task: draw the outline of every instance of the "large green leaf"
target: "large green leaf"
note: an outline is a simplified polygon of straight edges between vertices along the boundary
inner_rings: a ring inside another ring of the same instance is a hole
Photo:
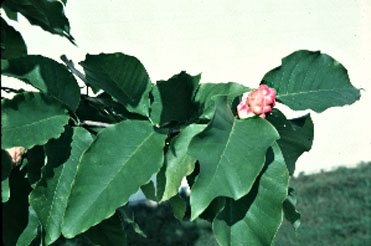
[[[38,55],[30,55],[22,57],[8,60],[1,60],[1,67],[3,75],[17,78],[25,82],[30,84],[44,93],[48,95],[56,98],[68,106],[73,112],[77,109],[80,99],[80,89],[75,78],[68,70],[65,66],[49,58]]]
[[[1,58],[4,59],[10,59],[25,55],[27,54],[27,47],[20,33],[17,31],[11,26],[9,26],[0,16],[1,22]]]
[[[37,236],[38,235],[39,221],[35,211],[31,208],[33,207],[29,207],[28,222],[27,226],[26,227],[20,236],[17,241],[17,246],[27,246],[31,245],[31,243]]]
[[[283,205],[283,209],[286,220],[288,220],[293,226],[296,231],[299,227],[301,223],[300,218],[301,220],[301,215],[299,211],[296,209],[296,205],[297,201],[295,190],[291,187],[289,187],[287,200],[284,201]]]
[[[159,170],[163,162],[163,151],[166,135],[157,133],[151,124],[146,121],[137,121],[127,120],[117,124],[106,128],[99,133],[96,139],[90,147],[84,154],[81,159],[71,193],[62,228],[63,235],[67,238],[71,238],[103,220],[113,215],[117,208],[127,203],[130,195],[134,194],[144,184],[148,183],[152,175]]]
[[[213,199],[220,196],[224,196],[238,199],[247,194],[251,188],[256,178],[262,169],[264,164],[266,150],[273,142],[279,138],[278,132],[275,129],[268,121],[260,118],[252,118],[245,120],[238,120],[234,118],[230,108],[227,103],[227,97],[219,97],[215,99],[216,101],[216,110],[213,118],[205,130],[194,137],[189,146],[189,153],[200,161],[200,172],[191,190],[190,202],[192,211],[191,220],[197,218],[207,207]]]
[[[1,150],[1,181],[2,181],[8,178],[9,175],[12,167],[12,163],[11,159],[9,155],[5,150]]]
[[[330,107],[351,104],[360,98],[360,91],[351,85],[346,69],[338,62],[326,54],[304,50],[299,50],[282,59],[282,65],[268,72],[263,78],[263,83],[268,83],[278,89],[279,93],[276,97],[279,101],[285,104],[294,110],[302,110],[311,109],[317,112],[321,112]]]
[[[169,148],[165,156],[165,167],[166,165],[165,178],[166,178],[163,196],[162,195],[161,201],[165,201],[178,194],[178,190],[181,184],[182,179],[186,176],[192,173],[196,159],[187,153],[189,144],[191,140],[194,136],[202,131],[207,125],[196,124],[192,124],[181,130],[179,134],[171,140]]]
[[[3,203],[7,202],[10,198],[10,191],[9,182],[9,178],[7,178],[1,181],[1,189],[2,203]]]
[[[141,62],[135,57],[119,53],[110,54],[87,55],[85,61],[79,63],[84,68],[88,82],[94,86],[102,89],[113,97],[119,102],[126,107],[128,111],[146,116],[149,116],[149,106],[150,102],[149,95],[152,86],[147,72]]]
[[[74,39],[70,33],[70,26],[67,18],[64,13],[64,7],[62,3],[58,0],[7,0],[2,3],[2,7],[9,9],[14,12],[18,12],[25,16],[32,25],[37,25],[46,31],[55,34],[68,38],[70,42],[74,43]]]
[[[45,232],[45,243],[48,245],[54,242],[60,236],[62,223],[68,203],[68,199],[71,192],[71,187],[75,177],[78,164],[81,157],[84,152],[90,145],[93,141],[93,137],[88,131],[83,128],[75,128],[67,127],[65,131],[60,138],[49,141],[45,147],[47,159],[47,163],[42,171],[42,178],[37,184],[35,188],[30,195],[30,204],[36,212]]]
[[[14,246],[23,230],[26,228],[28,215],[28,195],[31,189],[29,184],[25,176],[24,170],[20,171],[18,168],[14,168],[11,173],[9,178],[10,192],[10,198],[8,202],[2,204],[2,238],[4,246]]]
[[[314,136],[314,127],[313,123],[309,114],[296,119],[288,120],[285,117],[279,110],[273,109],[271,114],[268,115],[267,120],[271,122],[275,127],[279,133],[280,139],[277,141],[281,149],[287,165],[289,171],[292,176],[295,170],[295,165],[297,160],[305,151],[309,151],[311,148]]]
[[[95,226],[91,228],[83,234],[86,237],[96,245],[103,246],[126,246],[126,235],[124,229],[124,224],[120,216],[121,216],[119,212],[116,212],[114,215]]]
[[[1,140],[1,148],[4,149],[10,148],[16,146],[22,146],[28,149],[36,145],[42,145],[52,138],[57,138],[64,130],[64,125],[68,124],[69,117],[66,110],[61,103],[52,98],[40,93],[24,93],[16,95],[13,99],[3,99],[1,105],[1,127],[2,133]]]
[[[213,230],[217,240],[221,246],[232,245],[266,246],[272,244],[276,233],[283,220],[283,211],[282,204],[287,195],[289,175],[284,162],[283,156],[276,142],[272,147],[274,154],[274,159],[264,170],[262,174],[256,181],[253,187],[248,195],[236,201],[228,199],[224,209],[215,219],[213,223]]]
[[[178,123],[183,123],[189,120],[195,109],[195,103],[193,102],[193,98],[201,77],[200,75],[196,76],[189,76],[186,72],[182,72],[179,74],[174,76],[166,81],[157,81],[156,85],[152,91],[153,98],[153,102],[151,106],[151,117],[152,121],[156,124],[163,125],[167,123],[173,122]]]
[[[215,105],[214,99],[218,96],[227,96],[227,101],[229,105],[231,105],[235,97],[239,96],[244,93],[253,90],[238,83],[230,82],[228,83],[206,83],[200,84],[196,95],[194,100],[197,105],[198,103],[198,114],[201,119],[211,119],[214,113]]]

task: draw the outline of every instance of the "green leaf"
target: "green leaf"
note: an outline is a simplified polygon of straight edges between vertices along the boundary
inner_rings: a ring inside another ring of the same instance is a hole
[[[27,47],[20,33],[17,31],[11,26],[7,24],[5,20],[4,20],[0,16],[1,22],[1,58],[4,59],[10,59],[22,56],[27,54]]]
[[[161,201],[165,201],[169,199],[177,194],[183,178],[188,175],[192,173],[196,159],[187,153],[190,142],[193,137],[200,132],[205,129],[206,125],[196,124],[192,124],[181,130],[181,132],[171,140],[169,148],[165,155],[165,165],[166,169],[165,174],[166,179],[165,183],[164,192]]]
[[[297,209],[296,210],[296,206],[297,200],[295,191],[293,188],[289,187],[288,193],[288,197],[286,199],[283,204],[283,209],[286,220],[288,220],[293,226],[296,231],[299,227],[301,222],[300,221],[301,215]]]
[[[84,154],[81,159],[71,193],[67,210],[64,219],[62,230],[63,235],[67,238],[71,238],[103,220],[113,215],[117,208],[127,203],[130,196],[136,192],[143,185],[149,182],[151,176],[159,170],[163,162],[163,151],[166,135],[157,133],[151,124],[146,121],[135,121],[127,120],[117,124],[106,128],[99,133],[96,139],[90,147]]]
[[[2,199],[2,203],[6,203],[10,198],[10,191],[9,182],[9,178],[7,178],[1,181],[1,191]]]
[[[313,123],[309,114],[296,119],[288,120],[285,117],[279,110],[273,109],[271,114],[268,115],[267,120],[271,122],[275,127],[279,133],[280,139],[277,141],[281,149],[290,174],[293,175],[295,169],[295,165],[297,160],[305,151],[309,151],[311,148],[314,136],[314,127]]]
[[[28,19],[31,24],[39,26],[46,31],[50,32],[50,33],[59,35],[67,38],[70,42],[74,44],[74,39],[70,33],[70,27],[69,22],[64,13],[64,7],[62,3],[58,0],[20,0],[7,0],[2,3],[2,7],[9,9],[14,12],[18,12]]]
[[[151,118],[154,123],[161,126],[165,124],[173,122],[178,123],[183,123],[189,120],[195,109],[195,105],[193,101],[193,98],[201,77],[200,75],[196,76],[191,76],[185,72],[181,72],[180,74],[174,76],[166,81],[157,81],[156,85],[152,91],[153,98],[153,102],[151,106]]]
[[[87,81],[91,84],[102,89],[113,97],[119,102],[126,107],[128,111],[146,116],[149,116],[149,103],[150,105],[149,93],[151,89],[151,83],[147,72],[141,62],[135,57],[120,53],[108,54],[103,54],[96,55],[87,55],[85,61],[79,63],[84,69]]]
[[[141,185],[141,189],[146,198],[153,201],[158,201],[158,199],[156,195],[156,192],[154,184],[152,180],[151,179],[148,183],[142,186]]]
[[[348,104],[352,104],[360,98],[360,90],[351,85],[346,69],[338,62],[326,54],[304,50],[299,50],[282,59],[282,65],[268,72],[263,78],[263,83],[270,83],[277,87],[279,92],[276,99],[285,104],[294,110],[302,110],[311,109],[317,112],[322,112],[328,108],[336,106],[342,106]]]
[[[173,210],[173,213],[176,219],[177,219],[180,221],[182,221],[185,215],[186,211],[186,204],[185,200],[184,200],[178,195],[174,196],[173,196],[169,201]]]
[[[197,105],[198,103],[199,113],[199,118],[204,119],[211,119],[214,113],[215,106],[215,98],[218,96],[227,96],[227,102],[230,107],[234,98],[244,93],[253,90],[238,83],[230,82],[228,83],[206,83],[200,84],[196,95],[194,100]]]
[[[228,245],[238,245],[261,246],[272,245],[274,238],[283,219],[283,211],[282,204],[287,195],[289,175],[284,162],[283,156],[278,146],[275,142],[272,146],[274,154],[274,161],[267,161],[268,165],[264,169],[260,177],[256,181],[253,187],[248,195],[236,201],[228,199],[224,209],[215,219],[212,226],[214,234],[218,242],[221,246]]]
[[[102,222],[86,231],[83,235],[92,241],[94,244],[102,246],[126,246],[126,235],[124,230],[123,223],[118,212],[117,211],[114,215],[107,219],[102,221]]]
[[[11,159],[9,155],[5,150],[1,150],[1,181],[3,181],[8,178],[9,175],[12,167],[12,163]]]
[[[44,145],[49,139],[59,137],[64,130],[63,126],[68,123],[69,117],[66,110],[61,103],[52,98],[40,93],[32,93],[17,94],[13,99],[4,99],[1,103],[1,127],[2,133],[1,140],[1,148],[4,149],[10,148],[16,146],[22,146],[29,149],[36,145]]]
[[[68,70],[65,66],[49,58],[38,55],[29,55],[27,56],[9,60],[2,60],[1,65],[2,73],[7,76],[17,78],[25,82],[30,84],[42,92],[59,100],[69,107],[73,112],[77,109],[80,99],[80,89],[75,78]]]
[[[65,132],[59,138],[49,141],[45,147],[45,151],[47,158],[47,163],[42,171],[42,178],[37,184],[35,188],[30,195],[30,204],[37,214],[45,232],[45,244],[51,244],[60,236],[62,223],[68,203],[68,199],[71,192],[71,187],[75,177],[78,164],[82,155],[93,141],[93,137],[88,131],[83,128],[75,128],[67,127]]]
[[[2,204],[2,232],[3,242],[5,246],[15,246],[20,235],[25,228],[27,224],[28,212],[28,195],[31,189],[27,179],[24,178],[26,172],[22,171],[14,167],[9,178],[10,194],[10,198],[8,202]]]
[[[20,236],[17,241],[17,246],[27,246],[31,245],[31,242],[37,237],[38,233],[39,221],[37,216],[35,212],[32,208],[33,207],[29,207],[28,219],[28,223],[26,227]]]
[[[41,168],[44,166],[45,162],[45,156],[43,146],[36,146],[31,149],[27,151],[27,153],[26,157],[28,161],[27,166],[27,177],[31,185],[32,188],[38,180],[41,178]]]
[[[191,220],[197,218],[207,207],[213,199],[219,196],[224,196],[238,199],[247,194],[251,188],[256,178],[262,169],[265,161],[265,153],[267,149],[273,142],[279,138],[278,132],[275,129],[268,121],[260,118],[252,118],[245,120],[238,120],[234,118],[230,108],[227,103],[227,97],[219,97],[215,99],[216,101],[216,110],[213,118],[205,130],[194,137],[191,142],[189,148],[189,153],[200,161],[200,172],[191,190],[190,202],[192,211]]]

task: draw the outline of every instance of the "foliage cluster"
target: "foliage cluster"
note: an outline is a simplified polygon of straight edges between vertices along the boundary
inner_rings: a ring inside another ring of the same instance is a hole
[[[44,245],[58,245],[63,238],[81,240],[100,245],[125,245],[127,226],[141,234],[127,203],[131,195],[141,189],[149,199],[159,202],[170,201],[176,218],[183,219],[187,203],[177,194],[182,180],[186,176],[191,189],[190,204],[191,209],[190,220],[202,218],[211,222],[215,238],[220,245],[271,245],[285,216],[297,229],[301,215],[296,211],[294,189],[289,186],[289,178],[295,170],[295,162],[301,154],[311,148],[313,137],[313,123],[309,114],[295,119],[288,119],[276,108],[264,119],[257,117],[238,119],[235,109],[243,93],[253,90],[237,83],[200,83],[201,75],[191,76],[184,71],[166,80],[153,83],[143,64],[135,57],[121,53],[105,54],[87,54],[85,60],[79,63],[85,72],[78,71],[72,62],[62,55],[63,64],[44,56],[27,54],[27,47],[21,35],[2,18],[1,47],[1,70],[3,75],[16,78],[35,87],[39,92],[29,92],[12,88],[1,88],[16,93],[13,99],[2,99],[1,105],[2,113],[1,120],[3,231],[5,245],[27,245],[40,242]],[[346,69],[329,55],[301,49],[284,58],[281,66],[266,73],[260,82],[276,89],[276,100],[295,110],[311,109],[319,113],[331,107],[351,104],[360,98],[360,93],[350,82]],[[18,13],[27,18],[31,24],[40,26],[46,31],[65,37],[74,42],[64,10],[65,1],[51,0],[37,0],[25,1],[5,0],[1,6],[9,18],[15,20]],[[13,166],[5,151],[19,145],[28,150],[20,167]],[[93,95],[82,93],[76,78],[83,82],[85,87],[94,91]],[[150,180],[154,174],[158,180],[155,186]]]

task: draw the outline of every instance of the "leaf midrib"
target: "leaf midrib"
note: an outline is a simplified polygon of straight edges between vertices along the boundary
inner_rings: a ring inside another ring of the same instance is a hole
[[[277,95],[277,98],[288,97],[293,96],[306,94],[310,94],[322,92],[332,92],[346,90],[351,90],[354,88],[333,88],[331,89],[323,89],[313,90],[305,91],[293,92],[291,93],[289,92],[282,94]]]
[[[59,114],[57,115],[56,115],[46,118],[30,123],[25,124],[20,126],[9,127],[5,127],[1,129],[4,131],[9,130],[20,129],[18,128],[23,128],[38,124],[40,123],[41,124],[42,122],[52,120],[52,119],[64,116],[68,116],[64,114]]]
[[[115,176],[108,182],[106,186],[102,189],[91,203],[84,208],[86,208],[83,213],[81,213],[79,217],[82,218],[92,206],[98,199],[101,195],[107,188],[112,182],[114,180],[115,180],[119,173],[121,173],[122,168],[123,168],[138,151],[144,144],[147,140],[155,134],[155,132],[151,132],[138,146],[135,151],[131,154],[120,168],[118,172],[116,172]],[[95,222],[95,224],[91,226],[93,226],[98,223]],[[77,172],[76,174],[75,178],[77,176]],[[72,183],[75,184],[75,183],[76,182]],[[71,189],[72,191],[72,188]]]

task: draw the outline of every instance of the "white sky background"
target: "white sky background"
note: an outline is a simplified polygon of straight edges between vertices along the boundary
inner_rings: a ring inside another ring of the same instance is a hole
[[[66,14],[71,24],[71,33],[76,40],[78,47],[73,46],[68,40],[45,32],[39,28],[30,25],[23,17],[19,16],[19,22],[7,21],[23,34],[30,54],[41,54],[61,62],[59,58],[64,53],[76,63],[83,60],[87,52],[92,54],[118,52],[136,56],[145,66],[153,81],[167,79],[183,70],[195,75],[202,72],[202,82],[238,82],[250,87],[257,87],[265,73],[281,64],[282,58],[299,49],[319,50],[332,56],[346,67],[353,85],[358,88],[363,88],[361,100],[350,106],[329,109],[320,114],[311,113],[315,126],[315,136],[312,150],[298,159],[296,175],[301,171],[310,172],[331,168],[338,165],[354,165],[361,161],[371,161],[371,30],[371,0],[316,0],[306,1],[284,0],[238,1],[216,0],[138,0],[134,1],[114,0],[99,1],[87,0],[68,0]],[[284,108],[288,116],[300,116],[306,112],[293,112]],[[3,85],[14,84],[14,80],[2,77]]]

